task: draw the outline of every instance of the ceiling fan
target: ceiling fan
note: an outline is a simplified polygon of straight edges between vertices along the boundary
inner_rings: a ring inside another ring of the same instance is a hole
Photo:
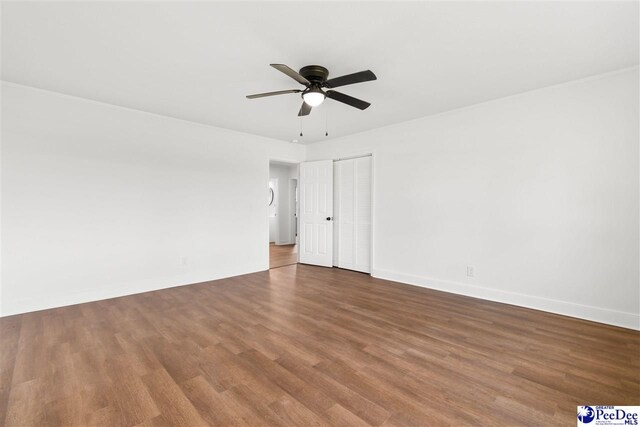
[[[378,79],[373,72],[369,70],[359,72],[330,79],[328,79],[329,71],[324,67],[317,65],[310,65],[302,68],[297,72],[286,65],[282,64],[269,64],[274,68],[287,75],[306,87],[304,90],[296,89],[278,91],[256,94],[247,96],[248,99],[252,99],[285,94],[302,92],[303,103],[297,116],[304,116],[309,115],[313,107],[319,106],[324,100],[327,97],[362,110],[367,108],[372,104],[333,90],[323,90],[325,87],[330,89],[342,86],[374,80]]]

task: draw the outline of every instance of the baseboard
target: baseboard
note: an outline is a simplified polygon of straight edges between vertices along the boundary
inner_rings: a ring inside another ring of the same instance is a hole
[[[20,314],[98,301],[176,287],[200,283],[253,273],[266,270],[264,268],[255,271],[229,272],[214,274],[200,273],[183,275],[162,280],[152,279],[122,284],[117,286],[67,294],[57,297],[49,296],[45,298],[36,297],[7,302],[10,308],[4,307],[0,313],[0,317],[5,317]]]
[[[287,240],[285,241],[276,241],[275,244],[277,246],[287,245],[291,245],[295,244],[295,241],[291,241]]]
[[[436,290],[529,308],[636,330],[640,330],[640,315],[557,300],[477,286],[457,282],[441,280],[378,269],[373,269],[371,273],[373,277]],[[65,295],[61,297],[34,298],[12,301],[10,309],[5,308],[0,312],[0,317],[4,317],[19,314],[120,297],[179,286],[198,283],[252,273],[265,270],[261,270],[230,273],[221,275],[201,274],[188,275],[163,281],[155,280],[133,283],[107,288]]]
[[[631,329],[640,330],[640,314],[619,311],[584,305],[558,300],[505,291],[491,288],[476,286],[458,282],[441,280],[395,272],[381,269],[372,269],[372,276],[378,278],[431,289],[508,304],[529,308],[582,319]]]

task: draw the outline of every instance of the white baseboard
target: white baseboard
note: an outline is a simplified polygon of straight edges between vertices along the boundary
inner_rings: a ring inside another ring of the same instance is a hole
[[[178,277],[167,278],[163,280],[153,279],[122,284],[117,286],[67,294],[55,297],[49,296],[45,298],[36,297],[6,302],[11,307],[4,307],[0,313],[0,317],[4,317],[31,312],[44,310],[91,302],[137,294],[181,286],[228,278],[266,270],[264,269],[239,272],[226,272],[222,274],[204,273],[185,274]]]
[[[557,300],[471,285],[464,283],[434,279],[379,269],[372,269],[372,276],[378,278],[431,289],[524,307],[631,329],[640,330],[640,315]],[[261,269],[255,271],[235,272],[221,275],[201,274],[188,275],[163,281],[153,280],[145,282],[132,283],[108,289],[95,289],[90,291],[70,294],[55,298],[32,298],[11,302],[11,308],[4,308],[0,314],[1,317],[113,298],[157,290],[231,277],[265,270]]]
[[[619,311],[584,305],[558,300],[483,287],[457,282],[441,280],[378,269],[372,269],[372,276],[378,278],[426,288],[498,302],[534,309],[626,328],[640,330],[640,314]]]

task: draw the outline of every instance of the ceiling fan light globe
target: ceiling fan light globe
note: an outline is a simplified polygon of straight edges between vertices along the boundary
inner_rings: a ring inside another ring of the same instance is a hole
[[[323,103],[325,96],[322,92],[318,91],[311,91],[304,93],[302,96],[305,103],[312,107],[316,107]]]

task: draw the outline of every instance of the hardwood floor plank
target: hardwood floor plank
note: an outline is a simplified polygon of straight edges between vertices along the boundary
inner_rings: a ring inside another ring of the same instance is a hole
[[[292,426],[307,426],[311,427],[316,426],[324,426],[326,422],[307,408],[307,407],[299,402],[295,399],[288,397],[286,397],[271,404],[270,407],[279,418],[283,420],[283,425]]]
[[[327,414],[330,424],[337,426],[362,427],[366,427],[370,425],[360,418],[343,407],[339,404],[336,404],[327,410]]]
[[[142,380],[146,385],[152,400],[155,404],[163,418],[162,423],[166,422],[174,426],[194,426],[207,424],[200,416],[198,412],[173,379],[164,369],[160,369],[143,377]],[[146,417],[149,419],[155,417]]]
[[[12,385],[5,419],[5,425],[18,427],[32,425],[32,426],[47,425],[48,423],[44,404],[45,400],[45,390],[43,380],[39,379],[34,379],[22,382]]]
[[[22,322],[22,316],[12,316],[5,319],[0,319],[0,423],[2,423],[5,417],[3,414],[7,414],[7,408],[15,367]]]
[[[234,402],[238,403],[242,408],[240,411],[245,414],[243,420],[247,425],[264,426],[278,426],[282,425],[284,420],[273,411],[272,406],[274,403],[289,397],[286,393],[280,393],[278,397],[274,399],[268,397],[260,394],[258,390],[243,384],[234,387],[224,392],[225,397]]]
[[[275,362],[266,357],[256,350],[252,350],[240,354],[241,359],[247,364],[258,367],[264,375],[307,408],[316,414],[321,417],[324,412],[336,403],[331,397],[327,395],[314,385],[301,379]],[[285,405],[284,401],[281,400],[281,404]]]
[[[181,387],[186,396],[192,403],[201,416],[209,425],[216,426],[220,426],[241,425],[246,423],[243,417],[247,417],[247,411],[233,396],[223,395],[219,393],[202,377],[196,377],[181,384]]]
[[[348,387],[323,374],[318,370],[292,359],[291,357],[284,357],[277,360],[279,364],[299,377],[306,379],[324,392],[338,402],[337,404],[348,410],[372,426],[376,426],[380,425],[389,418],[390,413],[379,405],[365,398]]]

